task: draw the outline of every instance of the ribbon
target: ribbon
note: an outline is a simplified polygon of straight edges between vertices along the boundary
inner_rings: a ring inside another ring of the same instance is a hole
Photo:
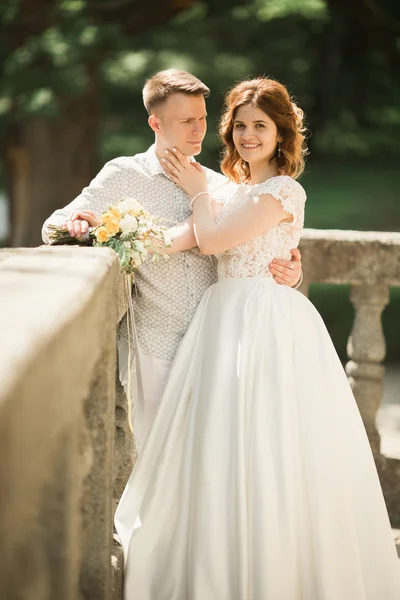
[[[139,345],[134,313],[132,298],[133,274],[126,274],[126,283],[128,303],[127,325],[128,335],[128,415],[128,421],[131,432],[133,433],[133,417],[131,391],[131,352],[132,348],[131,341],[131,329],[135,351],[136,371],[137,395],[137,402],[144,403],[144,393],[139,352]]]

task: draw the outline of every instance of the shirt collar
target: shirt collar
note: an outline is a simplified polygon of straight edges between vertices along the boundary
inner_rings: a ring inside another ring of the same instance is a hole
[[[155,147],[154,143],[145,153],[147,165],[151,176],[157,175],[158,174],[162,174],[168,177],[165,172],[156,154]],[[195,162],[195,157],[190,157],[191,162]]]
[[[155,143],[145,152],[146,162],[151,176],[159,174],[165,174],[165,173],[157,156],[155,150]]]

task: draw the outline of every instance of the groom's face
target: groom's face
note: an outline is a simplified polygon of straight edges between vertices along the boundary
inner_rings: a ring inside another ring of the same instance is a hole
[[[159,127],[159,131],[158,136],[159,140],[165,148],[177,147],[185,156],[194,156],[200,154],[202,148],[202,144],[207,128],[206,117],[207,117],[205,101],[203,95],[193,96],[181,93],[171,94],[166,101],[161,104],[159,110],[155,111]]]

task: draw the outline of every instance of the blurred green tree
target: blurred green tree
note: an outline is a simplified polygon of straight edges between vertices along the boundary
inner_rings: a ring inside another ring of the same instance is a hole
[[[58,206],[66,204],[87,184],[97,170],[98,136],[102,112],[101,100],[102,94],[101,71],[103,63],[128,45],[133,36],[150,28],[159,25],[192,6],[194,0],[150,0],[144,5],[136,0],[7,0],[0,5],[0,55],[1,73],[0,96],[0,126],[3,140],[2,155],[5,165],[7,192],[10,202],[11,225],[10,244],[30,246],[40,243],[40,230],[43,219]],[[218,12],[225,9],[229,2],[218,0]]]
[[[307,113],[311,136],[312,157],[347,158],[374,156],[388,160],[399,157],[398,134],[400,130],[400,84],[398,77],[400,18],[397,0],[334,0],[209,0],[205,2],[190,0],[149,0],[145,6],[137,0],[6,0],[0,7],[0,130],[3,139],[2,152],[11,207],[11,244],[16,245],[34,245],[40,242],[40,225],[55,208],[68,203],[89,181],[104,161],[116,155],[143,151],[152,140],[140,94],[144,79],[157,70],[174,66],[192,71],[211,87],[209,130],[201,160],[215,168],[218,160],[216,128],[224,93],[237,80],[251,75],[268,74],[286,83]]]

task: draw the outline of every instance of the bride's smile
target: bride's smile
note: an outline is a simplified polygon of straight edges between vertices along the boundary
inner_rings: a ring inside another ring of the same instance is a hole
[[[269,162],[277,152],[277,148],[279,137],[276,125],[271,118],[260,109],[249,105],[238,108],[235,117],[233,131],[233,141],[238,152],[242,159],[247,162],[260,161],[264,161]]]

